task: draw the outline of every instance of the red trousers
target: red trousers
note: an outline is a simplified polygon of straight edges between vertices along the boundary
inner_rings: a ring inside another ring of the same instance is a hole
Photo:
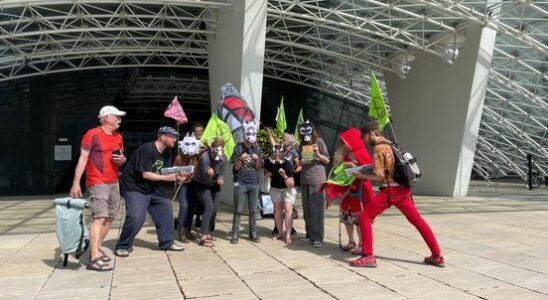
[[[359,216],[359,222],[361,231],[363,246],[363,254],[368,255],[373,255],[373,239],[372,224],[377,216],[379,215],[389,207],[389,203],[399,209],[405,216],[410,223],[415,226],[425,241],[431,251],[432,255],[437,256],[441,255],[440,249],[431,228],[421,216],[417,210],[411,198],[411,189],[401,186],[392,186],[387,188],[385,187],[381,188],[372,201],[366,202],[364,209]]]

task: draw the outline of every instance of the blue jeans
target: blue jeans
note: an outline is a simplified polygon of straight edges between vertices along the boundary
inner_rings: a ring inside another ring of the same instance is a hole
[[[239,230],[242,212],[243,212],[244,203],[248,203],[249,217],[249,234],[256,234],[256,215],[255,213],[257,205],[259,189],[258,190],[258,185],[239,185],[234,188],[234,209],[233,216],[232,233],[233,237],[239,237]]]
[[[155,225],[159,243],[158,244],[159,248],[164,250],[170,247],[173,243],[173,214],[171,201],[159,190],[155,190],[146,194],[134,191],[125,192],[123,196],[125,200],[126,210],[126,215],[120,236],[115,249],[130,249],[136,236],[139,232],[144,224],[147,211],[151,216]]]
[[[177,221],[178,219],[178,230],[186,230],[190,231],[192,224],[194,205],[195,207],[195,199],[193,199],[193,194],[192,187],[190,183],[182,185],[179,191],[178,197],[179,207],[179,211]]]

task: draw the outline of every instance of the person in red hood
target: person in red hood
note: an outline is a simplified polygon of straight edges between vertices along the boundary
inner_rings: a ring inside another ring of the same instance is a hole
[[[361,236],[357,221],[357,217],[363,209],[365,203],[371,201],[374,196],[373,188],[369,180],[362,180],[356,179],[350,187],[327,186],[328,199],[333,199],[338,197],[342,197],[340,208],[341,212],[341,221],[345,226],[349,239],[348,244],[341,248],[344,251],[351,251],[355,255],[360,254],[362,250]],[[373,164],[373,159],[367,151],[361,138],[361,133],[359,129],[355,128],[350,128],[339,135],[341,145],[337,151],[335,159],[335,165],[343,163],[345,167],[354,167],[369,164]],[[355,225],[359,239],[359,245],[357,245],[354,239],[354,227]]]

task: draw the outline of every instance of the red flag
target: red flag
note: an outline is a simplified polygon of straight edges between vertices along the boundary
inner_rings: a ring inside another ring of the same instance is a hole
[[[175,96],[170,104],[164,113],[164,116],[167,117],[174,119],[176,121],[177,125],[180,125],[188,122],[188,119],[182,108],[182,107],[179,102],[177,96]]]

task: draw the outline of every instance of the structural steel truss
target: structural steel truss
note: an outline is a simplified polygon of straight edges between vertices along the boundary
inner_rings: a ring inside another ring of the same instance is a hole
[[[533,154],[536,173],[548,174],[548,78],[546,61],[548,57],[548,1],[516,0],[463,0],[459,1],[425,0],[268,0],[268,8],[265,65],[265,76],[311,87],[366,106],[369,100],[369,77],[372,71],[376,72],[384,91],[382,72],[394,72],[404,77],[412,67],[415,53],[425,52],[451,63],[457,56],[458,50],[464,42],[459,34],[468,26],[477,24],[494,29],[498,32],[475,159],[474,170],[486,179],[502,176],[526,176],[525,155]],[[216,33],[207,29],[216,27],[215,16],[218,8],[233,5],[231,0],[202,1],[198,0],[2,0],[0,4],[0,81],[61,72],[101,68],[142,67],[158,67],[192,69],[207,69],[207,36]],[[143,100],[147,87],[160,86],[163,80],[161,76],[153,78],[139,78],[138,82],[146,85],[137,87],[137,92],[127,93],[137,101]],[[173,77],[164,80],[179,90],[183,84],[204,87],[203,81],[181,82]]]

